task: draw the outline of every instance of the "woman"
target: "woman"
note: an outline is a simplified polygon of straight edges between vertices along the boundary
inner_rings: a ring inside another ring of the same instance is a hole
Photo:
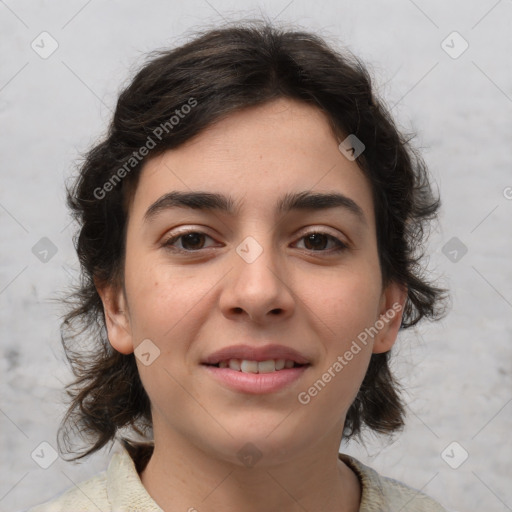
[[[71,449],[80,459],[119,438],[124,448],[113,455],[108,470],[31,511],[152,510],[411,511],[444,510],[442,506],[415,489],[385,477],[351,457],[338,453],[341,440],[359,435],[364,427],[388,435],[403,427],[404,408],[388,366],[389,355],[398,333],[425,318],[440,319],[445,291],[424,280],[417,255],[424,241],[424,228],[435,216],[440,202],[432,195],[426,168],[373,93],[368,73],[358,59],[333,50],[320,37],[304,32],[280,30],[265,22],[209,30],[183,46],[154,54],[120,96],[106,139],[89,151],[68,201],[81,228],[76,242],[84,279],[64,324],[63,343],[77,378],[70,389],[72,400],[61,429],[61,441],[69,447],[73,431],[78,430],[86,443],[82,451]],[[90,345],[85,351],[77,325]]]

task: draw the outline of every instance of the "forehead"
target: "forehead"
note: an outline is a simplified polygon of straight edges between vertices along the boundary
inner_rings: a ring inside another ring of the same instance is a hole
[[[131,207],[134,217],[142,217],[150,205],[164,194],[175,190],[220,193],[236,199],[238,212],[277,212],[276,204],[287,193],[308,191],[321,193],[338,192],[350,198],[360,206],[368,220],[372,222],[373,210],[370,184],[362,171],[356,163],[345,158],[338,147],[340,141],[335,135],[325,114],[315,107],[289,99],[279,99],[261,106],[248,108],[231,114],[207,128],[178,148],[169,150],[145,163]]]

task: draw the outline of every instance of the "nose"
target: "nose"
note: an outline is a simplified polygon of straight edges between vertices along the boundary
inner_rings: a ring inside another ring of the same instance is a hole
[[[248,237],[233,252],[233,263],[234,267],[229,273],[219,300],[221,309],[225,317],[237,320],[244,318],[258,324],[280,321],[291,316],[295,308],[295,299],[291,289],[290,276],[285,272],[286,264],[274,250],[270,248],[270,244],[265,244],[265,248],[252,237]]]

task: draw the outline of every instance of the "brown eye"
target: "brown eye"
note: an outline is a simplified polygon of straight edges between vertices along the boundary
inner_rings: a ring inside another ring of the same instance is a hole
[[[184,249],[190,250],[197,249],[201,248],[204,243],[205,235],[201,233],[197,233],[189,233],[182,236],[182,245]]]
[[[328,237],[324,234],[314,233],[308,235],[304,237],[306,249],[316,250],[320,250],[324,249],[328,242]]]
[[[318,232],[313,232],[305,235],[300,239],[304,241],[304,248],[308,250],[314,251],[327,252],[335,252],[343,250],[347,248],[347,245],[337,238],[333,236],[326,233]],[[330,251],[328,247],[329,243],[334,243],[334,248],[331,244]]]
[[[197,251],[204,248],[205,242],[207,238],[211,239],[211,237],[201,232],[192,231],[184,233],[175,236],[171,238],[164,243],[164,246],[177,251],[186,252],[192,252]],[[179,241],[181,242],[181,246],[175,246],[175,243]]]

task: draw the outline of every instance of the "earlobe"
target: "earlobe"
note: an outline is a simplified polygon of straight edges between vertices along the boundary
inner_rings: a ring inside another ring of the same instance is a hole
[[[123,354],[129,354],[133,352],[134,348],[132,340],[129,317],[126,305],[126,301],[122,289],[111,284],[101,285],[95,281],[96,288],[102,301],[108,337],[110,343],[114,349]]]
[[[380,316],[376,323],[379,328],[379,332],[374,341],[373,353],[381,353],[389,351],[395,343],[402,320],[403,312],[407,298],[407,288],[395,282],[391,282],[387,287],[383,293],[381,304]]]

